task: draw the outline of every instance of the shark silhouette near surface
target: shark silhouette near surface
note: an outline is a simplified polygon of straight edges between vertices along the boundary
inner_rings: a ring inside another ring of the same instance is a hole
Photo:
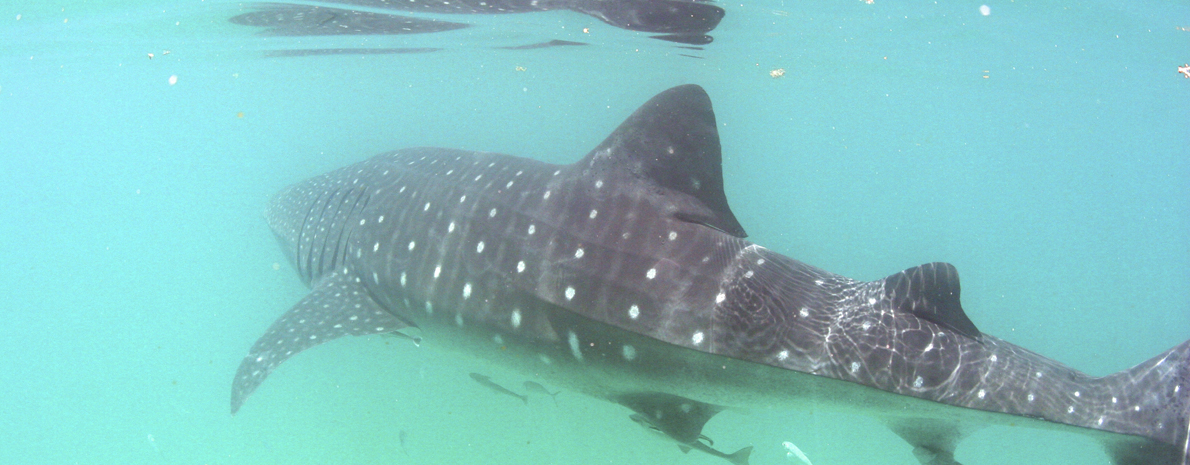
[[[312,292],[277,320],[251,349],[234,377],[231,404],[233,414],[277,365],[302,350],[344,335],[367,335],[418,327],[425,339],[554,385],[628,407],[637,421],[684,446],[746,464],[748,448],[726,455],[700,442],[702,425],[725,408],[803,407],[834,408],[873,416],[907,441],[922,464],[950,465],[959,440],[980,426],[997,424],[1069,430],[1094,437],[1117,465],[1187,464],[1190,340],[1130,370],[1095,378],[979,331],[960,306],[956,268],[946,263],[925,264],[872,282],[857,281],[810,266],[749,242],[724,197],[719,139],[710,100],[700,86],[688,85],[666,90],[642,106],[586,157],[571,165],[553,165],[508,155],[435,148],[414,148],[387,153],[292,186],[273,199],[266,216],[284,251]]]
[[[639,32],[658,33],[650,38],[690,45],[706,45],[714,40],[707,33],[715,29],[726,13],[724,9],[704,0],[331,0],[321,5],[280,2],[250,3],[240,7],[249,10],[228,19],[233,24],[263,28],[261,34],[276,36],[373,36],[377,35],[398,36],[444,32],[472,27],[466,18],[478,15],[499,15],[553,11],[571,11],[586,14],[617,28]],[[326,48],[281,50],[268,56],[298,56],[335,54],[422,53],[440,50],[435,47],[413,48]],[[498,48],[527,49],[578,44],[574,42],[553,40]],[[459,18],[447,20],[443,15]]]

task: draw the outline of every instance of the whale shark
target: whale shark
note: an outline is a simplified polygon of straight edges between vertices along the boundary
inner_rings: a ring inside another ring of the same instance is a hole
[[[409,148],[386,153],[291,186],[272,199],[265,216],[283,251],[311,292],[280,317],[249,350],[234,377],[230,402],[233,416],[275,367],[303,350],[343,336],[414,331],[443,348],[567,390],[627,407],[633,420],[686,449],[695,449],[745,464],[750,446],[731,454],[712,450],[701,430],[717,413],[728,409],[819,408],[869,415],[892,430],[923,465],[954,465],[956,445],[972,432],[989,425],[1065,430],[1091,436],[1115,465],[1170,465],[1190,463],[1190,340],[1123,372],[1096,378],[980,331],[961,306],[959,276],[953,265],[939,262],[913,267],[874,281],[855,280],[811,266],[748,241],[724,194],[721,147],[710,97],[695,84],[662,91],[630,115],[606,139],[574,164],[556,165],[510,155],[439,148]]]
[[[499,15],[553,11],[571,11],[586,14],[618,29],[659,34],[649,38],[694,45],[705,45],[714,40],[707,33],[715,29],[726,13],[723,8],[704,0],[366,0],[331,0],[321,5],[281,2],[251,3],[240,6],[248,11],[228,19],[234,24],[264,28],[260,34],[274,36],[410,35],[450,31],[472,27],[470,23],[444,19],[440,16]],[[363,49],[310,49],[311,54],[324,53],[335,50],[345,53]],[[549,42],[539,42],[536,48],[548,46]],[[399,53],[390,48],[388,53]]]

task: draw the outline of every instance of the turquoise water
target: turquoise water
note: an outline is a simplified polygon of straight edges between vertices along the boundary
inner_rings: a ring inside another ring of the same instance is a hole
[[[962,274],[964,308],[980,329],[1097,376],[1125,369],[1190,337],[1190,82],[1175,71],[1190,57],[1190,7],[1183,2],[991,2],[985,17],[978,2],[733,2],[707,50],[694,52],[611,27],[578,13],[556,12],[484,18],[484,27],[432,37],[332,39],[346,46],[445,46],[431,54],[263,58],[263,50],[319,44],[319,39],[265,38],[225,20],[240,11],[236,2],[0,3],[0,294],[5,296],[0,341],[0,463],[291,464],[417,463],[550,464],[724,464],[702,453],[683,454],[632,424],[624,408],[564,392],[555,404],[538,396],[528,406],[482,389],[466,376],[479,365],[384,337],[346,338],[303,353],[277,370],[234,419],[227,413],[231,377],[250,344],[306,291],[280,253],[261,216],[268,196],[291,183],[390,149],[426,145],[504,152],[563,164],[580,158],[648,97],[675,84],[699,83],[712,95],[720,125],[728,199],[753,240],[793,257],[854,278],[873,279],[932,260],[953,262]],[[868,418],[815,410],[790,412],[724,412],[703,431],[723,450],[755,444],[754,465],[788,463],[781,441],[793,441],[817,464],[917,464],[907,445]],[[996,427],[980,431],[961,444],[956,457],[965,464],[1108,464],[1097,445],[1078,435]],[[588,47],[523,50],[490,49],[543,39],[586,40]]]

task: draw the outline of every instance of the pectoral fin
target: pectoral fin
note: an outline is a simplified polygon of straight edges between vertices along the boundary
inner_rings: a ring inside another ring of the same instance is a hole
[[[645,393],[635,393],[619,396],[615,401],[638,413],[650,425],[681,444],[691,444],[698,441],[705,423],[724,408],[669,394],[647,392]]]
[[[332,273],[316,283],[310,293],[274,322],[266,332],[258,339],[242,362],[234,378],[231,401],[231,411],[234,415],[246,399],[276,367],[289,358],[304,350],[330,340],[346,335],[356,336],[392,332],[412,326],[388,312],[373,300],[366,289],[353,278],[341,273]]]

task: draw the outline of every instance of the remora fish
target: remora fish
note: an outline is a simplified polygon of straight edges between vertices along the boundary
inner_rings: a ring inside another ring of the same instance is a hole
[[[512,391],[492,381],[488,376],[476,373],[470,373],[471,378],[480,384],[494,391],[495,392],[511,396],[519,399],[526,404],[528,403],[528,396],[519,394]]]
[[[562,391],[552,392],[552,393],[540,384],[532,381],[525,381],[523,385],[527,391],[550,396],[553,400],[556,406],[557,404],[556,396]]]
[[[286,254],[313,291],[277,320],[250,350],[234,378],[231,403],[233,414],[276,366],[300,351],[339,336],[384,333],[416,325],[427,341],[542,379],[554,385],[626,406],[680,444],[696,443],[704,424],[723,408],[805,407],[809,405],[868,414],[906,440],[922,464],[951,465],[958,441],[981,425],[1009,425],[1065,430],[1085,434],[1100,442],[1116,465],[1187,464],[1190,340],[1130,370],[1094,378],[979,331],[962,309],[956,268],[943,262],[923,265],[871,282],[856,281],[794,260],[747,241],[723,194],[720,147],[711,102],[701,87],[689,85],[666,90],[642,106],[593,151],[573,165],[559,166],[506,155],[434,148],[400,149],[303,182],[281,192],[266,215]]]
[[[747,465],[753,447],[749,446],[741,449],[731,454],[724,453],[712,448],[714,442],[705,436],[701,435],[691,443],[680,442],[679,445],[680,450],[685,453],[692,449],[698,450],[707,454],[722,458],[736,465]],[[649,430],[659,433],[668,437],[662,430],[652,423],[652,419],[640,414],[631,414],[630,419]],[[707,441],[707,444],[702,443],[703,440]]]

